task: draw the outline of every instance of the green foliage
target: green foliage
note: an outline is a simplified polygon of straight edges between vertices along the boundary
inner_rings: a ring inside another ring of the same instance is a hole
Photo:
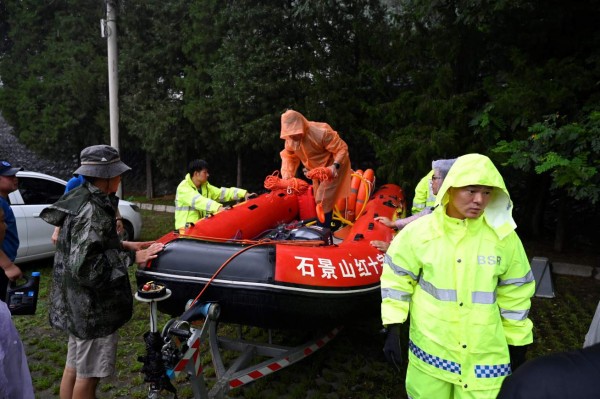
[[[525,140],[500,141],[494,151],[509,155],[505,163],[523,171],[534,171],[538,174],[549,173],[552,177],[552,188],[565,190],[572,197],[579,200],[587,200],[596,205],[600,197],[600,175],[598,171],[600,164],[600,112],[593,111],[580,123],[575,122],[567,123],[558,115],[553,115],[529,128],[530,136]]]
[[[4,56],[0,58],[0,68],[3,85],[0,95],[0,108],[15,130],[22,142],[32,149],[58,158],[77,153],[86,142],[93,141],[100,142],[107,132],[104,120],[108,107],[104,93],[106,85],[106,60],[99,52],[102,42],[98,33],[101,6],[93,7],[77,1],[47,2],[26,0],[6,3],[6,19],[10,28],[7,33],[10,41]]]
[[[119,58],[121,99],[120,104],[120,113],[125,135],[124,143],[130,148],[138,148],[151,155],[154,165],[162,172],[161,176],[180,178],[189,158],[196,157],[201,147],[196,137],[196,133],[184,115],[182,83],[183,69],[187,62],[181,48],[183,44],[181,33],[188,21],[187,14],[187,1],[145,1],[143,2],[126,2],[119,8],[120,22],[120,54]]]
[[[272,144],[278,140],[277,116],[283,107],[281,99],[285,96],[286,80],[292,58],[285,44],[285,22],[288,16],[287,6],[285,2],[278,1],[266,2],[242,2],[230,1],[222,8],[219,20],[223,25],[225,33],[217,53],[218,63],[213,64],[209,72],[211,79],[212,95],[208,104],[214,110],[213,117],[219,136],[218,145],[239,152],[250,149],[256,151],[273,148]]]
[[[594,183],[593,144],[572,156],[548,146],[547,158],[529,162],[524,145],[544,115],[559,114],[565,117],[556,127],[546,126],[566,136],[576,121],[592,130],[592,123],[581,118],[599,102],[600,61],[598,21],[600,12],[594,4],[583,0],[549,3],[539,0],[497,1],[381,0],[189,1],[179,0],[114,3],[118,4],[119,88],[121,148],[142,158],[147,154],[167,187],[175,185],[190,158],[203,157],[219,172],[218,183],[234,180],[238,158],[246,180],[259,182],[280,165],[279,115],[287,108],[299,110],[310,120],[328,122],[348,143],[354,169],[376,168],[378,181],[401,183],[410,198],[412,186],[427,172],[433,159],[455,157],[468,152],[490,153],[497,143],[517,150],[511,162],[531,174],[537,165],[553,175],[555,187],[569,189],[573,198],[596,198]],[[106,41],[98,36],[98,21],[105,16],[105,3],[98,2],[93,6],[72,0],[45,2],[26,0],[0,3],[0,110],[21,140],[39,152],[63,157],[76,155],[83,146],[108,140]]]

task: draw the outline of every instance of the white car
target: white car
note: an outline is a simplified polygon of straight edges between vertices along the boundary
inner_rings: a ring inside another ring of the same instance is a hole
[[[15,263],[20,263],[54,256],[55,246],[50,239],[55,227],[47,223],[39,217],[42,210],[56,201],[65,193],[66,181],[46,174],[28,171],[21,171],[17,173],[18,181],[18,190],[9,194],[9,201],[15,215],[20,243]],[[127,201],[119,200],[119,208],[125,229],[124,238],[138,240],[140,235],[142,224],[141,215],[137,206]]]

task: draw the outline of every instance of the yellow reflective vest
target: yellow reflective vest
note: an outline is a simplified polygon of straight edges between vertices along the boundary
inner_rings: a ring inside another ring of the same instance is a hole
[[[243,189],[232,187],[228,188],[224,187],[216,187],[207,182],[203,184],[198,189],[194,184],[189,173],[188,173],[183,181],[178,185],[175,200],[175,229],[183,228],[187,222],[194,222],[210,214],[216,213],[222,205],[221,202],[240,200],[244,200],[247,191]]]
[[[511,373],[508,345],[522,346],[532,342],[532,323],[528,317],[531,297],[534,293],[535,284],[528,260],[520,239],[514,231],[515,225],[511,215],[512,203],[499,173],[488,158],[477,154],[470,154],[458,159],[448,174],[438,194],[438,206],[432,214],[421,217],[401,230],[392,242],[386,254],[381,279],[382,301],[381,312],[384,325],[403,323],[410,314],[409,360],[413,366],[434,377],[460,386],[466,390],[482,390],[499,389],[504,377]],[[449,187],[462,187],[467,185],[488,185],[494,187],[492,198],[482,216],[476,219],[455,219],[446,215]]]
[[[435,171],[431,170],[428,174],[421,179],[415,188],[415,195],[413,199],[412,208],[412,214],[414,215],[422,211],[427,207],[432,207],[435,205],[435,201],[436,197],[433,193],[432,188],[432,177]]]

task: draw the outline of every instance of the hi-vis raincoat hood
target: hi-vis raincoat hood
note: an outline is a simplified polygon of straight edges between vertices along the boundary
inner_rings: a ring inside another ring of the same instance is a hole
[[[436,198],[436,205],[441,205],[438,212],[443,211],[449,200],[448,189],[451,187],[462,187],[472,185],[481,185],[494,187],[492,197],[484,211],[483,215],[487,223],[496,233],[501,239],[517,228],[512,216],[513,204],[511,200],[502,177],[495,166],[488,157],[478,154],[469,154],[457,158],[455,164],[451,167],[449,172],[442,184]]]
[[[431,377],[453,384],[457,390],[487,390],[486,397],[495,397],[505,377],[511,373],[508,345],[523,346],[533,342],[532,323],[528,316],[535,284],[527,256],[519,238],[514,230],[515,225],[511,215],[512,204],[501,175],[487,157],[477,154],[470,154],[458,158],[448,173],[437,196],[438,207],[430,214],[422,217],[407,225],[394,239],[385,255],[381,280],[382,303],[381,308],[382,324],[387,325],[403,323],[410,317],[409,366]],[[468,185],[484,185],[494,187],[492,197],[482,216],[475,218],[457,219],[446,215],[449,187],[463,187]],[[423,383],[413,376],[410,384],[417,386]]]
[[[281,115],[281,129],[280,138],[285,140],[284,150],[280,152],[282,161],[281,174],[283,179],[294,177],[301,162],[304,167],[310,170],[320,167],[327,167],[336,162],[340,165],[337,178],[318,184],[318,180],[313,181],[315,192],[315,198],[317,202],[322,202],[324,212],[331,211],[337,199],[347,197],[349,193],[351,180],[351,167],[347,144],[342,140],[336,131],[327,123],[308,121],[300,112],[289,110]],[[299,140],[293,140],[291,136],[300,135]]]

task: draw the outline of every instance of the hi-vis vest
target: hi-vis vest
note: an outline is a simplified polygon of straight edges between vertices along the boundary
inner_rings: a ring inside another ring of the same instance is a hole
[[[433,193],[432,188],[432,177],[435,171],[431,170],[428,174],[421,179],[415,188],[415,195],[413,199],[412,210],[411,209],[412,215],[414,215],[422,211],[427,207],[432,208],[435,204],[436,197]]]
[[[188,173],[185,179],[181,182],[177,188],[175,203],[175,229],[183,228],[188,221],[193,223],[209,214],[216,213],[221,206],[221,202],[240,200],[245,198],[247,191],[243,189],[232,187],[228,188],[224,187],[219,188],[211,185],[207,182],[203,184],[200,188],[196,188]]]
[[[412,365],[431,376],[460,386],[466,390],[499,389],[504,377],[511,373],[509,355],[507,345],[525,345],[532,342],[532,324],[528,317],[531,297],[534,293],[535,284],[528,260],[521,242],[514,230],[510,210],[512,206],[501,177],[485,178],[489,174],[499,174],[487,158],[477,155],[455,163],[438,194],[439,206],[429,215],[420,218],[402,229],[392,242],[386,254],[381,279],[382,301],[382,320],[384,325],[403,323],[410,314],[409,358]],[[494,193],[485,214],[478,218],[461,220],[448,217],[445,212],[448,199],[446,195],[448,187],[462,187],[471,184],[494,185]],[[508,213],[508,218],[493,214],[498,211]],[[463,173],[467,167],[471,171]]]

